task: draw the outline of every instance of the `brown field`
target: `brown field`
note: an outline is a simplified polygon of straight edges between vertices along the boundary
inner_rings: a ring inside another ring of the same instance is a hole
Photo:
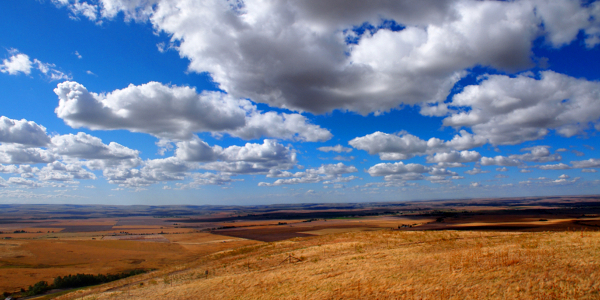
[[[600,261],[594,258],[600,254],[600,232],[546,232],[524,233],[433,231],[402,231],[378,230],[316,236],[245,247],[237,250],[213,254],[193,265],[163,270],[99,287],[74,292],[56,299],[161,299],[410,299],[598,299],[600,295]]]
[[[54,277],[78,273],[97,274],[117,273],[134,269],[155,269],[150,273],[63,295],[57,299],[136,299],[159,298],[184,299],[557,299],[600,299],[600,197],[556,197],[516,199],[485,199],[397,204],[335,204],[329,209],[325,204],[296,205],[278,210],[268,207],[219,207],[217,212],[191,207],[102,207],[20,206],[8,215],[0,211],[0,280],[0,292],[14,292],[42,280],[51,282]],[[71,210],[63,219],[60,210]],[[127,217],[125,211],[135,213],[136,217]],[[198,214],[184,214],[188,209]],[[73,217],[79,211],[84,217]]]
[[[43,280],[51,282],[54,277],[80,273],[97,274],[116,273],[137,268],[150,269],[160,269],[193,261],[199,257],[226,249],[254,244],[257,242],[240,239],[223,243],[206,243],[199,247],[191,247],[174,243],[163,237],[160,242],[146,241],[141,239],[123,240],[0,240],[0,292],[5,291],[13,292],[19,289]],[[133,236],[119,236],[119,238],[127,238]],[[215,238],[221,241],[221,236]]]

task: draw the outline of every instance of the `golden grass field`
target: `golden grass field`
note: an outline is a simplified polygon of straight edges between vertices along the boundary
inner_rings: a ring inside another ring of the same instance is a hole
[[[56,277],[79,273],[96,274],[116,273],[139,268],[148,269],[160,269],[189,262],[205,255],[226,249],[255,244],[259,242],[243,239],[234,239],[208,233],[199,233],[195,234],[204,244],[191,245],[184,242],[186,234],[168,235],[160,236],[168,242],[159,242],[132,240],[103,240],[99,236],[95,241],[90,237],[90,233],[77,234],[73,233],[57,239],[32,239],[24,237],[10,240],[0,240],[0,292],[14,292],[42,280],[50,282]],[[119,236],[127,238],[132,236]]]
[[[228,212],[182,216],[175,213],[163,217],[141,216],[108,217],[98,208],[85,208],[94,212],[95,216],[78,219],[45,212],[43,206],[34,218],[23,212],[23,219],[10,215],[0,222],[0,292],[15,292],[43,280],[50,282],[56,277],[79,273],[94,274],[113,274],[134,269],[155,269],[151,272],[102,285],[41,297],[40,299],[370,299],[600,299],[600,217],[596,208],[554,208],[550,206],[506,207],[488,206],[462,206],[455,208],[425,209],[422,203],[395,213],[359,215],[370,210],[349,210],[334,218],[281,218],[302,211],[284,210],[246,217],[234,207]],[[549,204],[572,200],[560,198]],[[183,211],[175,206],[174,212]]]
[[[600,233],[588,231],[518,233],[496,232],[442,231],[401,231],[379,230],[330,234],[254,245],[215,253],[195,261],[101,286],[82,290],[62,296],[56,299],[283,299],[600,299]]]

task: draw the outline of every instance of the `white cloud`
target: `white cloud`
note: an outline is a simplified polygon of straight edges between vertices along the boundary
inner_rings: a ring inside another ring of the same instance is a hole
[[[32,62],[26,54],[19,53],[14,55],[7,59],[3,59],[3,63],[0,66],[0,72],[4,73],[8,73],[10,75],[16,75],[20,73],[27,75],[31,73],[32,66]]]
[[[436,153],[432,158],[431,156],[427,157],[427,163],[461,163],[474,162],[480,160],[481,156],[478,152],[474,151],[469,151],[463,150],[465,151],[454,151],[443,153]]]
[[[371,167],[366,171],[372,176],[381,176],[397,174],[414,173],[425,173],[429,171],[428,167],[418,164],[410,163],[412,164],[405,164],[402,162],[398,162],[394,163],[380,163]]]
[[[308,122],[304,116],[297,114],[278,114],[273,112],[261,113],[249,100],[239,100],[220,92],[205,91],[198,94],[194,88],[164,85],[156,82],[152,82],[138,86],[130,85],[126,88],[105,94],[98,94],[90,92],[81,84],[74,82],[63,82],[54,90],[60,99],[59,105],[55,110],[58,117],[63,119],[71,128],[85,127],[95,130],[104,130],[125,129],[130,131],[148,133],[160,138],[180,140],[190,140],[195,132],[225,133],[246,139],[256,139],[262,136],[294,140],[311,141],[323,141],[331,138],[330,132]]]
[[[591,159],[580,161],[571,161],[571,165],[572,164],[574,168],[596,168],[600,167],[600,159],[592,158]]]
[[[56,69],[56,65],[42,62],[35,58],[32,62],[27,54],[20,53],[15,48],[8,51],[13,54],[9,59],[3,59],[3,64],[0,64],[0,72],[9,74],[10,75],[17,75],[20,73],[27,75],[31,75],[31,69],[34,67],[46,76],[50,81],[59,80],[67,80],[71,78],[70,76]]]
[[[546,170],[561,170],[570,169],[571,167],[563,163],[558,163],[560,164],[554,164],[542,165],[538,166],[539,169]]]
[[[50,142],[50,138],[47,136],[45,127],[37,124],[32,121],[28,121],[24,119],[20,120],[16,120],[10,119],[4,116],[0,116],[0,142],[5,143],[11,143],[20,144],[24,146],[45,146]]]
[[[7,182],[11,184],[25,186],[31,188],[35,188],[40,187],[42,186],[38,183],[34,181],[30,180],[20,177],[10,177],[8,181]]]
[[[481,160],[481,164],[484,166],[494,165],[501,166],[518,166],[523,164],[520,160],[513,158],[502,156],[496,156],[492,158],[488,157],[482,157]]]
[[[530,67],[532,42],[542,35],[555,47],[570,43],[582,29],[588,46],[594,46],[600,39],[599,5],[595,3],[585,6],[576,1],[561,0],[551,1],[472,1],[464,0],[396,2],[382,1],[328,1],[304,1],[289,3],[250,0],[237,2],[178,0],[100,0],[95,9],[77,0],[52,0],[58,5],[67,5],[72,12],[96,21],[98,11],[103,18],[111,19],[122,11],[127,19],[151,22],[155,29],[169,34],[180,55],[190,60],[189,70],[200,73],[208,72],[221,89],[235,97],[246,98],[276,106],[320,113],[337,109],[357,111],[364,114],[396,108],[400,105],[444,100],[455,83],[465,74],[464,70],[478,65],[511,71]],[[381,20],[392,20],[403,26],[404,30],[394,31]],[[373,27],[362,34],[353,29],[365,24]]]
[[[504,172],[508,171],[508,168],[504,167],[500,168],[496,168],[496,171],[500,172]]]
[[[592,124],[597,123],[600,117],[600,102],[596,101],[600,95],[600,83],[571,77],[550,71],[540,72],[540,79],[531,78],[526,75],[520,75],[513,78],[508,76],[500,75],[491,75],[478,85],[467,86],[461,93],[455,95],[449,105],[453,107],[464,108],[470,108],[470,111],[456,110],[451,110],[451,114],[443,122],[445,126],[461,127],[465,126],[470,127],[475,135],[484,138],[494,145],[503,144],[517,144],[525,141],[536,140],[546,136],[551,128],[561,135],[568,137],[581,133]]]
[[[59,157],[53,153],[51,151],[39,148],[28,148],[15,145],[7,144],[0,144],[0,163],[9,164],[26,164],[49,163],[59,159]]]
[[[333,146],[326,146],[317,148],[317,150],[324,152],[335,152],[340,153],[344,152],[348,153],[352,151],[352,149],[350,148],[348,148],[338,144],[339,145]]]
[[[512,155],[508,157],[516,159],[523,161],[527,161],[544,163],[548,162],[559,161],[563,158],[559,154],[555,153],[556,154],[551,154],[549,150],[550,146],[537,146],[521,149],[521,151],[530,151],[530,153],[526,153],[521,155]]]
[[[582,169],[581,171],[585,173],[595,173],[598,171],[595,169]]]
[[[479,168],[473,168],[475,169],[465,171],[465,173],[470,174],[468,175],[473,175],[487,173],[491,172],[489,171],[484,171]]]
[[[293,173],[288,172],[282,173],[276,172],[268,177],[292,177],[294,178],[279,179],[272,183],[260,182],[257,186],[276,186],[288,184],[315,183],[327,180],[325,184],[344,182],[348,182],[359,178],[355,176],[342,177],[343,174],[353,173],[359,171],[353,166],[347,166],[342,163],[332,164],[322,165],[316,169],[306,169],[305,171]]]

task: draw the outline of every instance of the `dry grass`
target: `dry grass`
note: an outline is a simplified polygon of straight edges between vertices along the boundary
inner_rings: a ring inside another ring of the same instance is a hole
[[[600,295],[600,232],[548,232],[524,233],[432,231],[414,232],[382,230],[325,235],[250,246],[214,254],[192,263],[115,283],[110,286],[81,291],[63,296],[59,299],[73,299],[80,297],[87,299],[277,299],[598,299]],[[301,260],[290,259],[290,255]]]
[[[97,274],[116,273],[137,268],[152,269],[164,269],[194,261],[200,257],[223,250],[254,244],[259,242],[239,239],[229,242],[198,245],[184,245],[177,243],[164,243],[118,240],[78,240],[73,236],[70,240],[66,239],[54,240],[43,239],[39,240],[0,240],[0,293],[6,291],[12,292],[42,280],[51,281],[56,277],[79,273]],[[210,241],[211,235],[207,233],[199,233],[202,239]],[[222,236],[214,236],[212,240],[222,240]]]

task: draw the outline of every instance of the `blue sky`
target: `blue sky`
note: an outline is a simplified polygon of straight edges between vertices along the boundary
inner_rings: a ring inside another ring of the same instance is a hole
[[[598,131],[600,127],[600,4],[593,1],[470,1],[466,0],[414,1],[307,1],[287,3],[281,1],[103,0],[0,1],[0,103],[0,203],[159,204],[257,204],[304,202],[349,202],[520,196],[598,194],[600,190]]]

